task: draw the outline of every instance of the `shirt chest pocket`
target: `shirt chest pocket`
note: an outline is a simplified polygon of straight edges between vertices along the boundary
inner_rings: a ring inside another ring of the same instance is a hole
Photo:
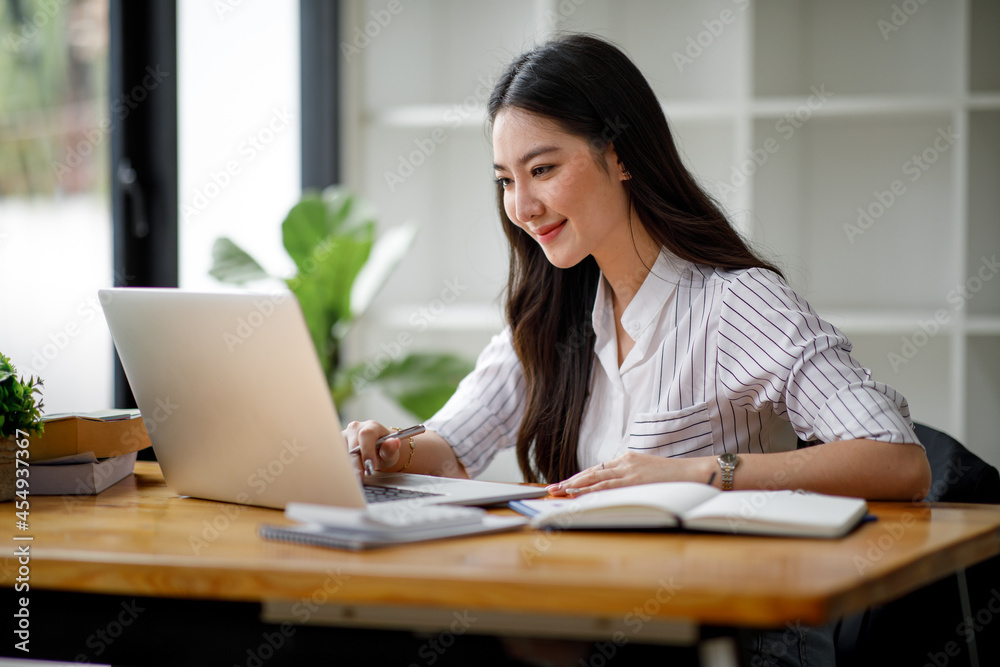
[[[701,403],[676,411],[638,414],[631,427],[629,438],[629,450],[667,457],[673,457],[691,454],[702,455],[709,454],[713,443],[713,431],[707,402]]]

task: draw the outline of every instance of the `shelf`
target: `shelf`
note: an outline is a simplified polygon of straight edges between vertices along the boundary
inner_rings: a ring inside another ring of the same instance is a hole
[[[954,285],[958,239],[951,221],[957,194],[953,192],[953,147],[940,136],[951,123],[950,113],[937,116],[814,118],[796,130],[783,133],[772,121],[756,120],[753,144],[760,159],[746,165],[753,178],[753,207],[762,232],[757,239],[786,271],[789,282],[819,309],[926,310],[935,308]],[[932,150],[934,163],[918,168],[913,158]],[[762,147],[770,144],[773,152],[765,154]]]
[[[504,325],[500,304],[491,303],[467,304],[453,304],[439,311],[426,303],[395,306],[371,313],[367,319],[378,328],[399,330],[418,329],[429,332],[499,332]]]
[[[968,306],[970,314],[987,315],[1000,313],[1000,276],[992,258],[1000,253],[1000,221],[997,216],[1000,211],[1000,190],[997,186],[1000,172],[1000,111],[976,111],[969,114],[969,127],[967,215],[968,219],[966,262],[962,278],[968,292]]]
[[[1000,94],[1000,68],[996,66],[1000,59],[1000,50],[997,39],[997,29],[1000,24],[1000,4],[994,0],[970,0],[969,34],[969,88],[973,91],[991,91],[996,95]]]
[[[410,105],[391,107],[381,111],[369,111],[361,117],[364,123],[390,128],[483,128],[486,118],[486,109],[484,105],[464,105],[460,103],[449,105]]]
[[[966,331],[969,336],[1000,336],[1000,315],[968,315],[966,322]],[[1000,340],[994,343],[1000,350]]]
[[[969,96],[967,103],[968,109],[977,111],[981,110],[986,111],[993,111],[1000,110],[1000,92],[991,92],[989,93],[976,93]]]
[[[750,106],[750,113],[757,118],[781,118],[798,113],[797,120],[804,121],[812,117],[925,115],[947,113],[961,109],[963,105],[963,98],[949,95],[842,95],[831,89],[817,87],[815,92],[808,96],[779,96],[754,98]]]
[[[460,350],[471,357],[503,324],[499,295],[507,276],[507,245],[497,222],[489,140],[484,137],[486,96],[502,66],[552,32],[591,32],[620,45],[645,75],[669,121],[681,159],[752,243],[781,268],[792,286],[853,341],[856,358],[909,398],[916,419],[956,435],[981,439],[1000,430],[1000,272],[984,264],[1000,251],[1000,44],[996,37],[1000,11],[998,0],[840,0],[772,0],[744,3],[731,0],[519,0],[491,5],[445,0],[410,6],[350,64],[359,83],[348,136],[361,148],[351,174],[391,224],[413,218],[424,226],[409,260],[393,275],[372,315],[363,346],[377,354],[381,339],[416,333],[412,319],[456,275],[468,286],[460,298],[426,326],[415,345]],[[357,19],[367,19],[372,3],[356,3]],[[404,171],[406,182],[389,184],[386,174]],[[962,284],[975,295],[955,297]]]
[[[898,0],[866,0],[862,2],[832,2],[789,0],[770,0],[754,4],[754,93],[759,96],[807,94],[811,86],[824,85],[838,94],[958,94],[964,82],[960,76],[964,44],[964,13],[960,2],[920,3],[914,12],[904,12]]]
[[[994,338],[970,338],[964,379],[967,402],[965,445],[993,466],[1000,467],[1000,413],[997,408],[1000,403],[1000,357],[997,353],[1000,343]]]
[[[362,115],[361,119],[363,123],[389,128],[469,128],[482,129],[486,122],[486,105],[457,102],[452,104],[423,104],[394,106],[381,110],[369,110]],[[733,120],[735,116],[732,103],[712,101],[661,101],[661,105],[669,121],[704,121]]]
[[[907,398],[913,420],[928,424],[950,433],[956,433],[961,417],[953,412],[951,404],[946,398],[950,393],[947,388],[954,385],[962,376],[962,372],[952,364],[952,339],[945,334],[925,338],[908,336],[908,343],[903,341],[900,336],[866,335],[857,334],[850,337],[854,347],[852,356],[865,367],[871,370],[873,379],[886,384],[901,392]]]
[[[954,333],[955,327],[955,313],[951,309],[943,308],[914,311],[863,311],[819,310],[819,315],[850,336],[860,335],[871,336],[907,336],[921,330],[922,323],[925,331],[933,331],[937,335]],[[945,315],[936,320],[940,310],[945,310]]]

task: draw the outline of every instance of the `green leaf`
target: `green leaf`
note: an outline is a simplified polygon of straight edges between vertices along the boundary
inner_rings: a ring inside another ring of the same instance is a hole
[[[213,245],[212,254],[212,265],[209,271],[210,275],[225,283],[239,285],[269,277],[266,271],[261,267],[259,263],[227,237],[217,238]]]
[[[395,400],[403,407],[421,420],[429,418],[441,408],[453,394],[458,384],[473,368],[473,363],[450,354],[414,353],[400,360],[393,361],[374,377],[370,379],[371,385]]]
[[[37,434],[43,431],[40,421],[40,410],[43,406],[41,400],[36,400],[35,396],[40,394],[41,380],[34,378],[26,379],[16,377],[16,372],[7,357],[0,355],[0,400],[0,437],[12,436],[19,430]]]
[[[296,278],[286,282],[298,300],[305,320],[324,371],[324,374],[328,379],[337,362],[331,349],[332,335],[332,329],[335,323],[333,312],[326,307],[327,296],[324,292],[322,284],[315,280],[300,280]]]
[[[416,227],[408,223],[392,228],[375,245],[375,224],[372,210],[362,201],[340,187],[330,187],[321,194],[307,194],[291,209],[282,224],[282,238],[286,250],[296,265],[296,274],[285,281],[298,300],[315,347],[337,404],[341,405],[363,387],[377,388],[419,417],[426,418],[438,410],[453,393],[458,383],[472,368],[472,364],[450,355],[416,354],[393,362],[379,372],[366,362],[347,370],[342,365],[341,342],[352,321],[366,311],[375,296],[412,246]],[[220,238],[213,249],[212,275],[225,282],[240,284],[269,276],[256,261],[229,239]]]
[[[328,220],[326,203],[319,197],[311,196],[301,200],[291,209],[282,224],[283,243],[286,250],[292,258],[300,272],[309,270],[309,260],[333,230]]]

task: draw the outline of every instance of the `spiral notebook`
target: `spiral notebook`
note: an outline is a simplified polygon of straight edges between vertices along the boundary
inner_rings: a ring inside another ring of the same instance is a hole
[[[528,520],[520,516],[496,516],[478,508],[437,506],[372,506],[366,509],[347,508],[301,503],[288,503],[285,513],[288,518],[302,522],[297,525],[285,526],[262,524],[257,533],[265,539],[353,550],[359,550],[449,538],[487,534],[517,529],[525,525]]]

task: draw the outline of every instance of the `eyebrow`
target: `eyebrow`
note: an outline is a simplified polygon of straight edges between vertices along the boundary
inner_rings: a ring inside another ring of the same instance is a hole
[[[560,150],[555,146],[543,146],[533,149],[517,160],[517,164],[520,166],[525,164],[537,156],[547,153]],[[495,163],[493,165],[494,170],[508,170],[505,166]]]

